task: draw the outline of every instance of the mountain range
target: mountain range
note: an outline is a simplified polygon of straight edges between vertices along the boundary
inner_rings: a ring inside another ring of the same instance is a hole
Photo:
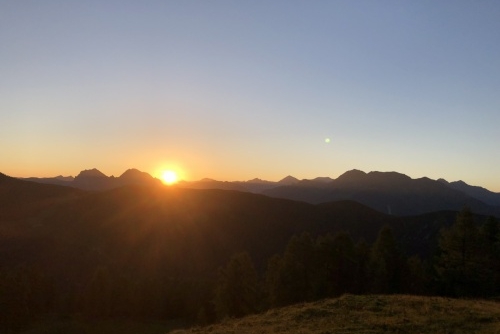
[[[194,182],[181,181],[175,186],[184,188],[197,189],[212,189],[231,190],[261,194],[271,197],[281,198],[317,204],[341,200],[353,200],[381,212],[391,215],[402,216],[415,215],[444,210],[461,210],[465,205],[478,214],[489,215],[500,217],[500,193],[491,192],[485,188],[469,185],[462,181],[449,182],[443,179],[433,180],[425,177],[413,179],[403,174],[395,172],[372,172],[366,173],[359,170],[352,170],[346,172],[335,179],[327,177],[320,177],[309,180],[300,180],[290,175],[277,182],[263,180],[257,178],[247,181],[220,181],[207,178]],[[29,178],[24,180],[42,183],[63,185],[85,190],[99,191],[112,189],[132,184],[153,185],[160,185],[161,181],[144,172],[134,169],[129,169],[119,177],[107,176],[96,169],[82,171],[77,177]]]
[[[147,184],[132,184],[101,191],[93,191],[16,179],[0,173],[0,273],[7,273],[26,268],[50,278],[52,286],[57,287],[57,295],[78,298],[82,289],[99,277],[95,275],[105,268],[108,273],[113,273],[118,280],[151,284],[153,278],[173,284],[171,294],[181,290],[183,295],[191,291],[191,284],[210,284],[216,280],[219,268],[227,263],[233,254],[248,252],[258,272],[264,272],[269,259],[275,255],[283,253],[292,237],[307,233],[314,239],[343,231],[347,232],[355,243],[362,240],[372,245],[383,226],[389,226],[399,247],[406,255],[418,255],[423,259],[429,259],[436,254],[440,230],[454,223],[457,211],[446,210],[411,216],[399,216],[383,213],[352,200],[344,200],[315,204],[240,191],[215,189],[191,189],[179,186],[164,186],[155,181]],[[117,179],[128,180],[128,177],[109,178],[94,169],[83,174],[84,178],[113,182]],[[324,183],[323,188],[332,181],[300,181],[275,187],[292,187],[305,183]],[[338,181],[348,182],[364,176],[361,172],[349,173]],[[149,180],[148,176],[133,171],[131,180]],[[472,215],[479,225],[487,219],[483,215]],[[397,182],[410,183],[406,178],[396,175]],[[192,298],[203,298],[194,289]],[[387,175],[374,174],[384,179]],[[437,183],[446,188],[446,184]]]
[[[113,189],[127,185],[136,184],[148,185],[161,184],[161,181],[153,177],[149,174],[135,169],[129,169],[118,177],[108,176],[94,168],[95,169],[83,170],[76,177],[68,176],[66,177],[60,176],[49,178],[35,178],[37,177],[24,178],[23,180],[41,183],[68,186],[84,190],[99,191]]]
[[[123,291],[125,298],[119,305],[131,305],[137,314],[143,315],[142,299],[155,307],[145,310],[163,320],[165,314],[152,311],[163,308],[172,317],[195,314],[200,306],[211,303],[214,286],[221,268],[237,253],[247,252],[259,273],[265,272],[268,261],[284,251],[292,237],[307,233],[314,239],[344,231],[367,253],[384,225],[390,228],[396,242],[394,246],[407,256],[418,255],[424,260],[431,260],[436,253],[441,229],[452,225],[458,215],[456,210],[444,210],[409,216],[384,213],[360,203],[391,203],[393,210],[416,207],[421,210],[430,208],[426,195],[433,200],[443,200],[443,194],[450,196],[441,204],[458,205],[465,200],[484,208],[495,208],[443,182],[424,179],[415,180],[398,173],[366,173],[353,170],[336,179],[298,180],[288,176],[283,182],[269,182],[256,179],[246,182],[222,182],[204,179],[199,183],[182,183],[176,186],[167,186],[145,173],[131,169],[119,177],[109,177],[94,169],[83,172],[73,179],[57,180],[66,186],[17,179],[0,173],[0,278],[13,286],[5,291],[13,291],[26,281],[36,285],[27,285],[26,291],[46,291],[57,304],[56,311],[65,314],[85,309],[86,296],[94,290],[101,297],[101,287],[117,287],[107,291]],[[317,204],[263,195],[271,191],[298,194],[304,189],[309,189],[306,195],[323,200],[332,194],[349,195],[352,199],[330,201]],[[227,187],[239,187],[247,191],[216,189],[190,189],[189,185],[206,187],[210,184]],[[478,224],[485,222],[487,217],[475,214],[471,218]],[[260,185],[260,194],[250,192],[248,186]],[[190,301],[196,301],[192,309],[188,307]]]
[[[372,243],[383,225],[389,225],[407,253],[427,255],[433,251],[440,227],[448,226],[454,221],[456,212],[446,211],[411,217],[397,217],[378,212],[354,201],[338,201],[317,205],[245,192],[214,189],[191,189],[158,185],[129,185],[99,192],[80,190],[72,187],[44,184],[16,179],[0,173],[0,268],[22,264],[42,267],[48,273],[74,281],[94,267],[101,265],[113,268],[146,272],[166,268],[179,275],[199,275],[205,272],[210,273],[226,262],[232,254],[247,250],[261,270],[270,256],[282,251],[291,237],[306,232],[316,236],[347,230],[355,240],[363,239]]]

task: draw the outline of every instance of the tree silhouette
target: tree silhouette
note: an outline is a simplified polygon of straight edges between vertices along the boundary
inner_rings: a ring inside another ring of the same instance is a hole
[[[320,260],[319,265],[321,269],[320,289],[324,292],[319,294],[320,297],[329,296],[337,296],[349,292],[354,292],[355,286],[355,280],[357,268],[357,259],[355,247],[349,234],[344,232],[340,232],[333,239],[329,234],[324,238],[319,238],[317,243],[318,251],[318,256]]]
[[[444,286],[445,293],[457,296],[467,296],[476,294],[479,288],[480,278],[484,272],[483,261],[484,260],[481,256],[481,249],[479,232],[471,212],[468,208],[464,208],[457,216],[455,224],[449,228],[441,230],[441,236],[439,240],[440,253],[436,265],[436,270]]]
[[[388,226],[384,226],[380,231],[377,239],[372,248],[370,256],[369,271],[372,282],[371,290],[375,293],[395,293],[400,291],[401,275],[401,271],[402,267],[401,262],[401,256],[392,233],[392,231]]]
[[[287,304],[306,301],[312,299],[314,294],[312,285],[314,278],[315,262],[314,264],[315,251],[314,244],[309,234],[304,233],[299,237],[292,237],[286,248],[283,258],[283,263],[281,275],[281,281],[284,291],[282,304]]]
[[[219,271],[219,281],[216,290],[214,303],[217,315],[220,318],[227,317],[240,317],[257,311],[258,301],[258,278],[254,266],[248,253],[245,252],[236,254],[232,257],[227,265]]]

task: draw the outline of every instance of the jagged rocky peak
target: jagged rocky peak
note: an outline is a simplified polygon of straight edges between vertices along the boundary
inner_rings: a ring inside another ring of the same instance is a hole
[[[151,179],[152,177],[150,174],[146,173],[134,168],[133,168],[125,171],[119,178],[124,179]]]
[[[94,167],[93,169],[85,170],[81,171],[76,178],[76,179],[81,178],[86,178],[90,177],[94,178],[98,177],[101,178],[106,178],[107,176]]]

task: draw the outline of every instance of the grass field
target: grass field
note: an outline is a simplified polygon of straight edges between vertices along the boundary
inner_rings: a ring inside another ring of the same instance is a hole
[[[339,298],[326,300],[271,310],[262,314],[254,315],[239,319],[229,319],[221,323],[205,327],[196,327],[184,330],[174,330],[170,334],[181,334],[194,333],[203,334],[232,333],[236,334],[259,333],[324,334],[371,333],[500,333],[500,303],[491,301],[450,299],[438,297],[428,297],[397,295],[387,296],[380,295],[366,296],[346,295]]]

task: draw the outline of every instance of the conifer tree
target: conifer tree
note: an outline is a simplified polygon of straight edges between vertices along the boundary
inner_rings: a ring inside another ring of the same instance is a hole
[[[250,257],[246,252],[236,254],[232,257],[227,265],[219,271],[219,281],[216,289],[214,302],[217,315],[220,318],[227,317],[240,317],[257,311],[259,298],[258,285],[258,277]]]
[[[395,293],[400,291],[402,259],[391,230],[389,226],[384,226],[379,233],[378,237],[372,248],[370,255],[369,271],[372,282],[371,290],[375,293]]]
[[[500,227],[496,218],[489,216],[479,230],[479,239],[481,250],[481,257],[484,264],[480,271],[483,275],[482,280],[482,289],[481,293],[486,296],[498,295],[500,292]]]
[[[402,285],[403,285],[402,290],[406,293],[421,295],[426,294],[428,290],[429,281],[425,266],[423,262],[418,255],[414,255],[408,259],[406,263]]]
[[[267,267],[265,275],[265,293],[267,297],[267,305],[272,308],[279,306],[284,305],[285,297],[285,291],[283,283],[283,260],[281,256],[276,254],[270,258],[267,263]]]
[[[474,217],[468,208],[464,208],[457,216],[455,224],[449,228],[441,230],[441,236],[439,241],[440,253],[436,265],[436,270],[443,285],[445,293],[457,296],[468,296],[477,294],[480,287],[480,277],[484,271],[484,260],[481,256],[481,249],[478,229],[474,221]]]
[[[317,297],[333,296],[337,296],[343,293],[350,292],[354,292],[355,286],[355,280],[357,268],[357,259],[355,247],[349,234],[344,232],[340,232],[333,238],[329,235],[324,238],[318,238],[317,245],[318,251],[318,255],[320,262],[316,265],[320,266],[322,279],[319,282],[320,292]]]
[[[369,292],[369,270],[370,250],[370,246],[363,238],[355,245],[356,259],[357,264],[356,269],[356,273],[354,283],[354,292],[359,294],[363,294]]]
[[[305,301],[313,299],[313,284],[315,273],[315,251],[314,244],[309,234],[304,233],[299,237],[292,237],[286,248],[283,258],[283,263],[281,275],[281,282],[283,285],[283,299],[282,304],[288,304]]]

